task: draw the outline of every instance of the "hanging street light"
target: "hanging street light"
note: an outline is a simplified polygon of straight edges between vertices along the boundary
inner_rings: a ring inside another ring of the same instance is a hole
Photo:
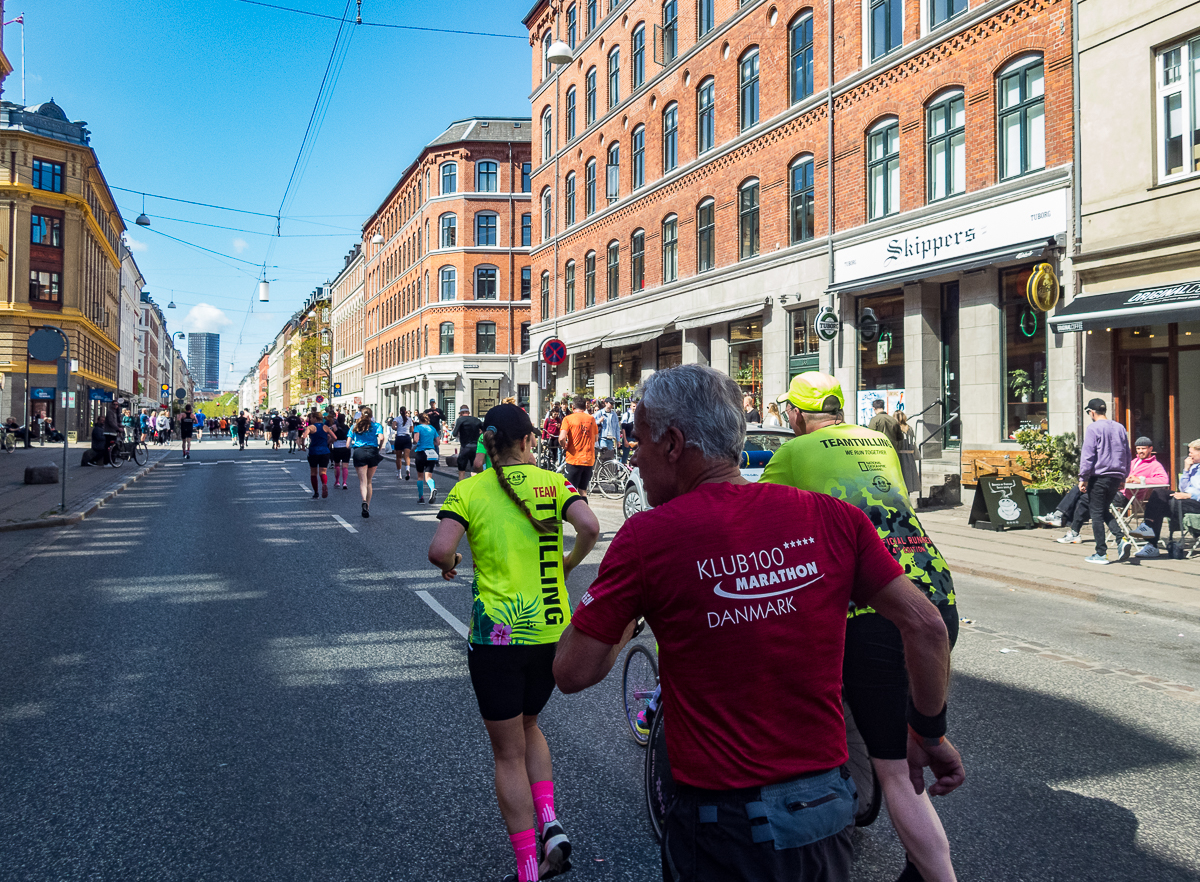
[[[269,302],[269,282],[264,278],[258,283],[258,298],[259,302]]]
[[[384,239],[380,232],[376,232],[370,241],[371,244],[377,246],[384,244]]]
[[[556,40],[548,47],[547,60],[552,63],[560,65],[570,63],[573,59],[573,53],[571,47],[565,42],[560,40]]]
[[[151,224],[150,220],[145,213],[145,195],[143,192],[142,197],[142,211],[136,219],[134,224],[141,226],[150,226]]]

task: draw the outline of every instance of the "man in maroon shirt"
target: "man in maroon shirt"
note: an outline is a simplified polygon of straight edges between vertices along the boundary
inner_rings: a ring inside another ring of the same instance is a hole
[[[554,669],[557,685],[570,694],[603,680],[631,634],[635,617],[645,616],[659,644],[667,747],[679,793],[665,821],[662,851],[664,879],[847,880],[851,863],[850,835],[855,796],[842,766],[848,760],[841,700],[841,672],[848,603],[868,603],[902,632],[911,683],[909,765],[915,791],[923,790],[925,766],[937,776],[930,793],[948,794],[964,780],[961,758],[944,736],[950,651],[945,626],[936,610],[905,576],[861,510],[826,495],[745,481],[737,467],[746,428],[738,388],[726,375],[695,364],[658,371],[645,383],[634,421],[640,444],[636,459],[652,510],[636,514],[621,527],[559,644]]]

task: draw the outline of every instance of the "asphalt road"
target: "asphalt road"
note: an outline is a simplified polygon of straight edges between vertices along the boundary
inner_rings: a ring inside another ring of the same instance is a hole
[[[15,561],[0,586],[0,880],[244,880],[491,880],[510,870],[511,854],[492,790],[490,752],[466,673],[466,645],[451,625],[469,618],[469,583],[444,583],[424,560],[436,512],[416,502],[416,485],[379,470],[371,519],[361,519],[357,484],[313,501],[302,456],[205,442],[192,461],[164,464],[83,524],[58,530],[0,534],[0,560]],[[1180,700],[1139,680],[1106,675],[1011,647],[1027,640],[1053,652],[1200,688],[1199,627],[1167,619],[964,577],[957,584],[965,626],[954,655],[951,731],[967,762],[968,783],[937,803],[949,831],[960,880],[1200,880],[1200,703]],[[661,879],[642,795],[641,752],[623,728],[616,677],[578,696],[555,695],[542,718],[556,764],[557,805],[575,845],[575,879]],[[856,837],[855,881],[892,882],[902,865],[902,851],[884,816]],[[590,584],[600,553],[570,578],[573,600]],[[606,537],[621,523],[617,503],[597,503]]]

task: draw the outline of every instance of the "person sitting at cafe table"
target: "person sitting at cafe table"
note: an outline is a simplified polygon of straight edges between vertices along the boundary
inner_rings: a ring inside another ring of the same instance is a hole
[[[1168,493],[1166,489],[1153,490],[1146,504],[1143,522],[1133,533],[1135,537],[1149,540],[1133,557],[1150,560],[1161,555],[1157,546],[1164,518],[1169,517],[1172,522],[1172,529],[1182,529],[1182,516],[1189,514],[1200,514],[1200,438],[1188,444],[1188,455],[1183,464],[1185,470],[1180,478],[1178,492]]]

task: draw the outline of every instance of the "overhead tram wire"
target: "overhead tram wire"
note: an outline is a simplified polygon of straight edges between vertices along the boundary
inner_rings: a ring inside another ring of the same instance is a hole
[[[457,29],[438,28],[390,23],[359,21],[355,23],[367,27],[460,35],[520,40],[526,40],[527,36],[489,32],[485,32]],[[236,0],[245,4],[329,20],[338,20],[335,16],[264,2],[260,0]]]
[[[186,224],[261,236],[277,236],[275,232],[266,232],[215,224],[157,215],[147,214],[146,216],[152,219]],[[279,238],[309,238],[342,237],[348,234],[361,233],[355,229],[343,229],[342,233],[298,234],[279,234]],[[134,212],[125,209],[129,214]]]

